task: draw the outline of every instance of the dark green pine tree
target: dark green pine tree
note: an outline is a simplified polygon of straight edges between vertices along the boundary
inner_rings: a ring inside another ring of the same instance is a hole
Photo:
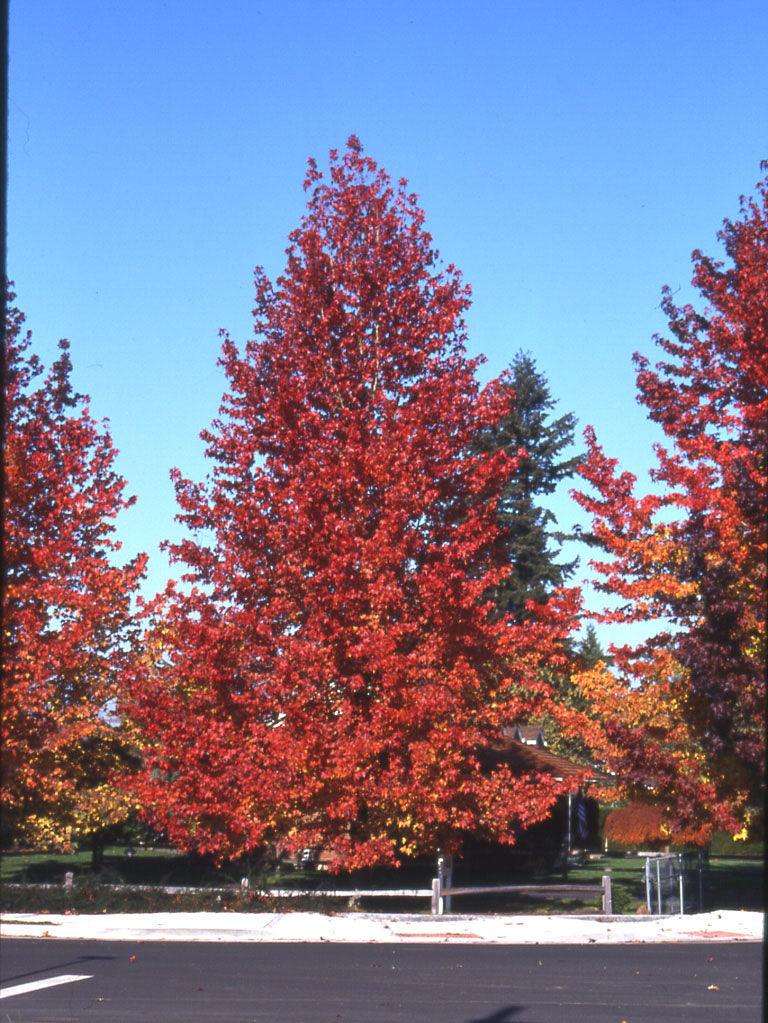
[[[514,357],[509,371],[508,386],[515,394],[512,412],[501,421],[495,429],[487,431],[477,439],[481,451],[504,449],[514,457],[522,448],[526,453],[517,472],[502,496],[499,509],[499,519],[503,528],[511,572],[495,594],[499,615],[512,613],[518,621],[526,617],[526,601],[545,602],[551,591],[566,582],[573,572],[577,562],[558,561],[566,535],[556,530],[556,517],[541,501],[553,493],[560,482],[572,476],[580,460],[579,455],[564,458],[563,453],[573,442],[576,420],[572,412],[553,419],[551,414],[555,404],[544,375],[538,371],[534,360],[529,353],[521,351]]]
[[[594,626],[590,623],[587,627],[585,635],[576,645],[576,653],[582,664],[586,668],[592,668],[601,661],[609,666],[614,659],[606,653],[599,640]]]

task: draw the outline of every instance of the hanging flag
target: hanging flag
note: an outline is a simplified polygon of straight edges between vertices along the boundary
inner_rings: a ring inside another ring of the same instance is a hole
[[[576,832],[579,839],[584,840],[588,837],[589,831],[588,825],[587,806],[586,801],[583,796],[579,795],[576,800]]]

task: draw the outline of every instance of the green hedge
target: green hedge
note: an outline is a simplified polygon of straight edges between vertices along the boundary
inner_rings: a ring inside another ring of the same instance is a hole
[[[764,842],[760,840],[748,841],[736,841],[728,834],[724,832],[718,832],[713,835],[710,847],[710,856],[725,856],[743,858],[762,858],[765,850]]]

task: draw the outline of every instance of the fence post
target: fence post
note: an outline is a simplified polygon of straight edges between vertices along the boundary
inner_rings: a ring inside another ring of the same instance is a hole
[[[662,915],[662,901],[661,878],[661,857],[656,858],[657,891],[657,907],[658,915]]]
[[[250,883],[248,877],[242,877],[240,884],[240,895],[241,899],[245,900],[249,893]]]
[[[684,862],[682,854],[678,854],[679,878],[679,889],[680,911],[680,915],[684,916]]]
[[[442,854],[438,856],[437,865],[437,872],[440,879],[441,887],[442,908],[449,913],[452,909],[452,898],[450,895],[446,896],[442,896],[442,890],[446,888],[449,889],[452,887],[453,874],[453,856]]]
[[[572,793],[569,791],[567,798],[567,820],[566,843],[565,868],[564,874],[567,880],[568,869],[572,848]]]
[[[73,890],[73,885],[74,877],[73,872],[69,871],[65,873],[64,880],[64,886],[67,893],[71,894]]]
[[[612,892],[611,879],[610,875],[603,875],[602,880],[602,886],[603,890],[602,897],[602,911],[604,915],[612,915]]]
[[[432,915],[441,915],[443,908],[443,900],[441,894],[441,878],[438,872],[438,876],[432,880],[431,911]]]
[[[646,895],[646,902],[649,915],[653,912],[652,904],[651,885],[650,857],[646,856],[645,861],[645,873]]]
[[[699,913],[704,912],[703,897],[703,855],[700,849],[698,856],[698,889],[699,899],[697,908]]]

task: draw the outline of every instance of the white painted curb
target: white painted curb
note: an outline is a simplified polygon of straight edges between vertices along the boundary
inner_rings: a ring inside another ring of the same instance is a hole
[[[462,915],[435,917],[421,914],[321,913],[214,913],[50,914],[6,913],[0,920],[2,935],[7,938],[34,938],[141,941],[425,943],[476,944],[598,944],[712,941],[759,941],[763,939],[764,917],[760,912],[724,911],[669,917],[472,916]]]

